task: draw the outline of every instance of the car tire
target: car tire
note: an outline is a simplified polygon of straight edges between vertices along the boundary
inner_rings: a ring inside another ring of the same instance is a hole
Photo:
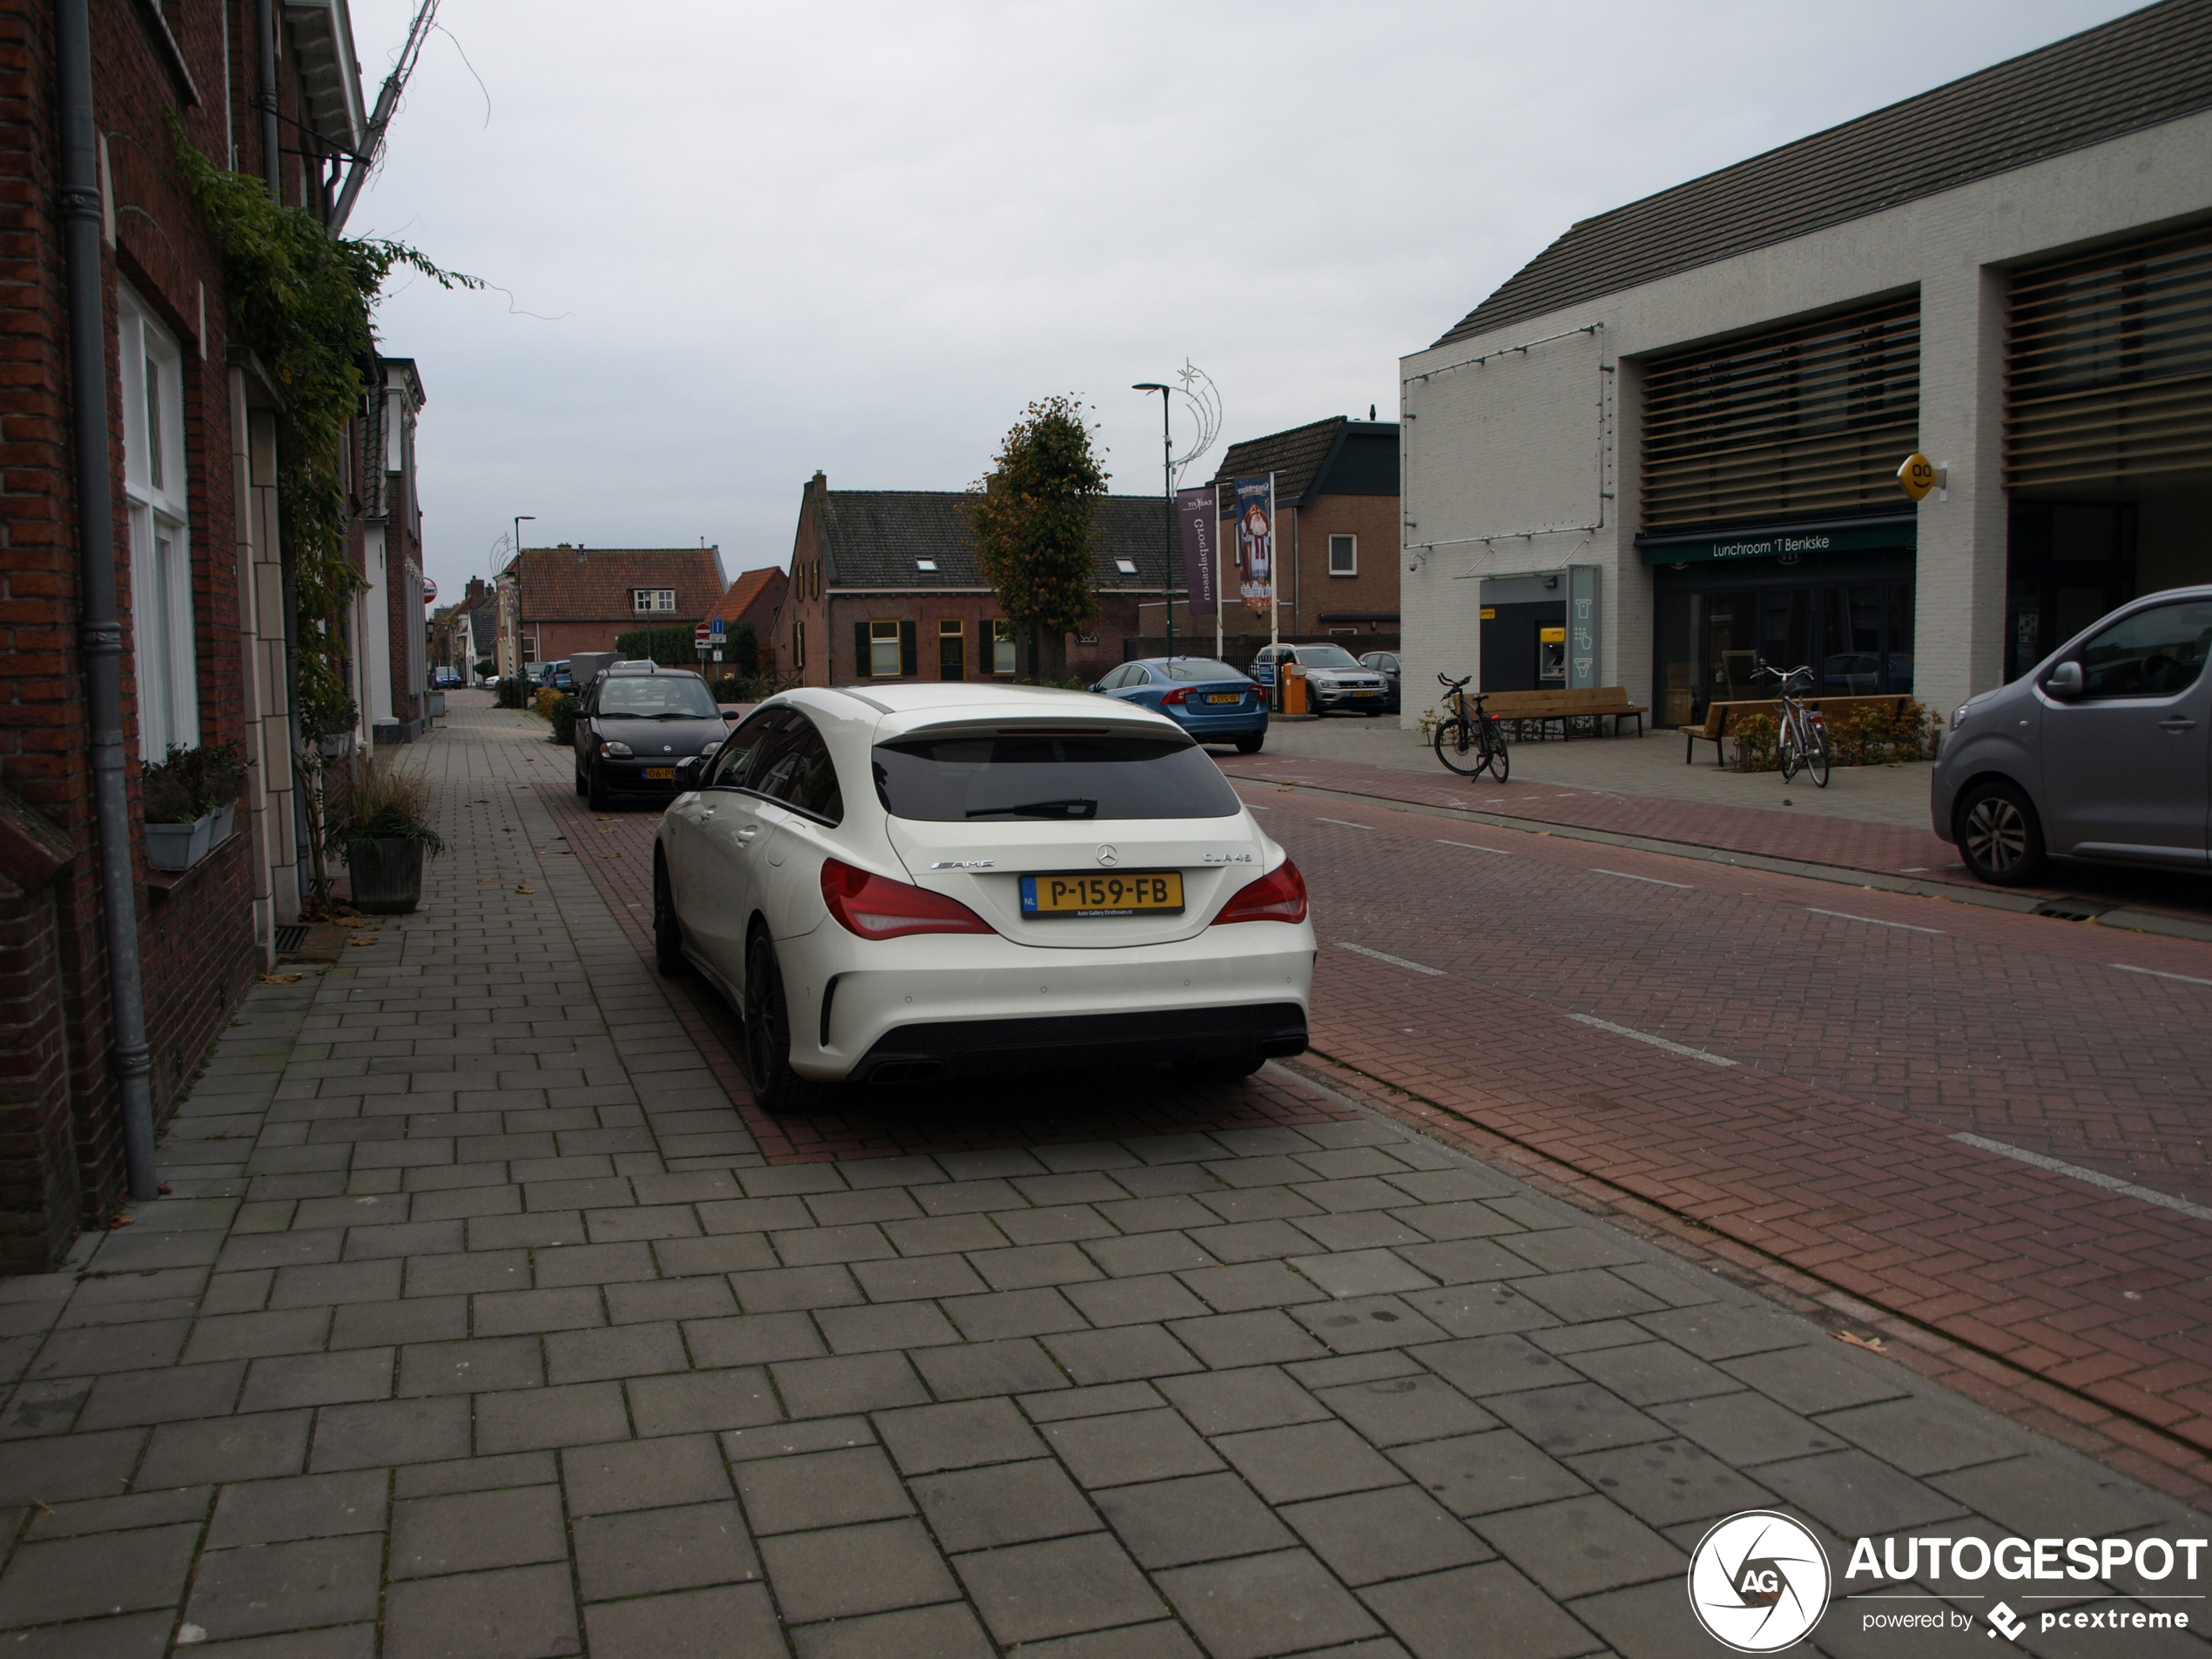
[[[1265,1063],[1264,1056],[1256,1055],[1247,1057],[1230,1057],[1186,1062],[1177,1064],[1174,1069],[1179,1080],[1194,1084],[1224,1084],[1236,1082],[1253,1075]]]
[[[607,788],[603,772],[596,766],[587,767],[587,783],[586,792],[590,809],[595,812],[607,812],[613,810],[614,801],[611,792]]]
[[[2040,876],[2047,862],[2045,844],[2036,810],[2026,792],[2009,781],[1998,779],[1981,783],[1964,792],[1954,811],[1952,824],[1955,843],[1969,872],[1986,883],[2003,887],[2022,886]]]
[[[681,927],[677,915],[664,860],[657,850],[653,878],[653,941],[656,969],[665,977],[678,977],[686,972],[689,964],[683,952]]]
[[[581,798],[589,796],[589,786],[583,768],[579,763],[574,769],[574,783],[575,793]]]
[[[1235,739],[1235,747],[1240,754],[1254,754],[1261,752],[1264,740],[1264,733],[1258,735],[1239,737]]]
[[[829,1090],[799,1076],[789,1063],[790,1022],[780,968],[772,941],[764,927],[756,930],[748,946],[742,1008],[745,1067],[756,1102],[772,1115],[810,1110],[823,1103]]]

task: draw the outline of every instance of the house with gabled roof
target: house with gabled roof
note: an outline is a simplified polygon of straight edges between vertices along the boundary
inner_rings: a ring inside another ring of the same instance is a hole
[[[772,566],[742,571],[702,618],[711,624],[718,620],[724,624],[725,637],[735,635],[741,624],[750,624],[758,647],[772,649],[777,622],[789,584],[788,573],[780,567]]]
[[[556,662],[582,652],[611,651],[618,634],[650,625],[680,625],[689,631],[728,589],[718,549],[592,549],[563,543],[550,548],[524,549],[513,558],[497,577],[502,597],[500,671],[511,672],[511,657],[519,644],[521,662]]]
[[[812,686],[870,680],[1011,679],[1029,671],[1028,651],[988,586],[969,527],[968,496],[961,491],[832,490],[820,471],[805,486],[794,542],[790,586],[775,638],[779,675]],[[1162,497],[1109,495],[1096,506],[1092,577],[1101,609],[1090,632],[1065,638],[1067,672],[1089,680],[1124,660],[1124,644],[1142,635],[1141,616],[1160,629],[1167,563],[1165,506]]]
[[[1273,475],[1275,484],[1278,627],[1284,637],[1388,635],[1393,646],[1399,631],[1399,426],[1396,423],[1339,415],[1230,445],[1212,480],[1224,506],[1220,544],[1233,556],[1234,481]],[[1266,633],[1268,619],[1231,612],[1228,634]],[[1378,648],[1378,641],[1352,646],[1354,651]],[[1223,590],[1233,596],[1237,584],[1228,580]]]

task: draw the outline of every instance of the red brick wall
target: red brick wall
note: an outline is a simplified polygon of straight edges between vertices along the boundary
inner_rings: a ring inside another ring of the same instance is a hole
[[[50,888],[26,893],[0,880],[0,1273],[44,1271],[66,1246],[78,1214],[78,1167],[71,1131],[61,980],[60,938],[53,895]]]
[[[239,741],[244,736],[224,306],[219,255],[172,158],[169,112],[203,152],[227,162],[230,139],[222,130],[226,17],[242,169],[259,166],[258,127],[250,105],[251,7],[168,9],[204,101],[188,106],[138,0],[91,0],[96,124],[107,140],[116,246],[103,248],[111,426],[107,465],[116,483],[114,535],[124,628],[126,739],[135,758],[128,523],[121,488],[121,393],[114,353],[118,280],[127,280],[183,344],[202,740]],[[88,853],[95,840],[82,661],[75,639],[79,603],[63,259],[55,199],[56,89],[49,7],[14,5],[0,10],[0,776]],[[96,860],[80,855],[54,884],[44,912],[0,904],[0,1039],[20,1031],[39,1058],[12,1072],[0,1145],[0,1231],[32,1256],[66,1236],[71,1185],[38,1162],[57,1110],[68,1113],[84,1214],[98,1215],[120,1190],[121,1168]],[[249,878],[242,836],[176,894],[140,915],[158,1113],[165,1115],[250,977],[253,961]],[[138,768],[128,773],[135,817]]]
[[[1284,515],[1292,536],[1278,540],[1284,560],[1284,586],[1278,596],[1283,631],[1323,634],[1332,625],[1321,622],[1323,612],[1398,612],[1399,606],[1399,500],[1397,496],[1328,495],[1318,497],[1312,506]],[[1328,575],[1329,536],[1349,533],[1357,536],[1357,575],[1348,578]],[[1397,632],[1398,624],[1358,624],[1361,631]],[[1280,543],[1294,540],[1296,559],[1293,564],[1291,547]]]

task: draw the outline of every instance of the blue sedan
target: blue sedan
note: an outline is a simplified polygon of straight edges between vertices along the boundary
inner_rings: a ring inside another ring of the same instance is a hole
[[[1143,659],[1127,663],[1109,672],[1090,688],[1095,692],[1135,703],[1173,718],[1201,743],[1233,743],[1240,753],[1258,753],[1264,743],[1269,718],[1265,691],[1248,677],[1219,661],[1194,658]]]

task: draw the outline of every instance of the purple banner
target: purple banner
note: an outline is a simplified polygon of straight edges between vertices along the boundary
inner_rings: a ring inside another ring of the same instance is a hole
[[[1177,490],[1175,499],[1189,611],[1193,617],[1215,616],[1218,604],[1217,547],[1217,509],[1212,485]]]

